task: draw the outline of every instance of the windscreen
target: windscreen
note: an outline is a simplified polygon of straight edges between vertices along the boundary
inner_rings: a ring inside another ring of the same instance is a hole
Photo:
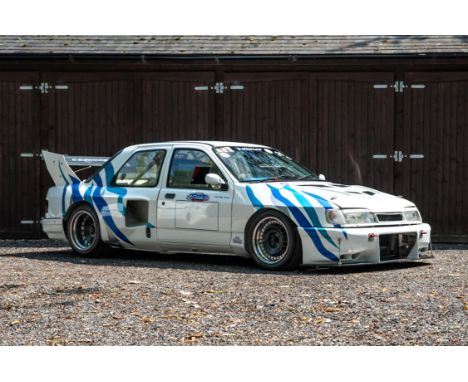
[[[229,146],[225,147],[219,147],[214,149],[215,152],[222,161],[239,181],[244,182],[278,181],[287,180],[317,180],[318,178],[315,174],[279,151],[273,149],[260,147],[246,147]]]

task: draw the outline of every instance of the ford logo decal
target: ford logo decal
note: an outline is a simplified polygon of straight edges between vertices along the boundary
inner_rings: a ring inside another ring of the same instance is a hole
[[[209,196],[207,194],[201,193],[192,193],[188,195],[186,199],[195,202],[204,202],[209,200]]]

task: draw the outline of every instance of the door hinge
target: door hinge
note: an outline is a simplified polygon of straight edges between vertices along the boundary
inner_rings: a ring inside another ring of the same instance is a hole
[[[41,222],[37,220],[28,220],[24,219],[26,220],[22,220],[21,219],[20,224],[26,225],[24,224],[38,224]]]
[[[385,154],[373,154],[372,157],[374,159],[388,159],[386,158],[392,159],[396,162],[402,162],[404,158],[417,159],[423,159],[425,155],[421,154],[415,154],[405,155],[402,151],[396,150],[395,149],[394,153],[389,155]]]
[[[404,83],[404,81],[399,80],[401,81],[395,81],[393,85],[391,86],[393,87],[395,92],[398,93],[403,93],[404,89],[408,86]]]
[[[24,153],[20,153],[20,157],[25,158],[34,158],[34,157],[38,158],[42,158],[42,154],[40,153],[22,152]]]
[[[194,86],[194,90],[197,91],[203,91],[214,90],[216,94],[222,94],[227,90],[243,90],[245,86],[238,83],[235,83],[230,85],[226,85],[222,82],[216,82],[215,84],[210,86],[206,85],[200,85]]]
[[[41,83],[38,87],[37,85],[36,89],[40,90],[41,94],[45,94],[48,93],[49,89],[49,84],[45,82]]]
[[[220,82],[216,82],[214,86],[211,86],[211,88],[213,91],[214,89],[216,94],[223,94],[224,92],[225,87],[224,83]]]
[[[394,82],[394,83],[390,85],[394,90],[394,92],[399,93],[403,93],[405,88],[411,87],[409,88],[413,89],[424,89],[426,85],[424,84],[413,84],[409,85],[405,84],[403,80],[398,80]],[[373,88],[376,89],[387,89],[389,86],[388,84],[373,84]]]
[[[396,151],[398,150],[394,151],[393,157],[395,162],[402,162],[406,155],[404,155],[402,151]]]
[[[43,82],[38,85],[35,86],[31,85],[22,85],[18,88],[21,90],[39,90],[41,94],[47,94],[49,91],[49,89],[63,90],[67,90],[69,88],[68,85],[61,85],[63,84],[57,85],[51,85],[47,82]]]
[[[232,90],[242,90],[244,89],[244,85],[242,85],[237,83],[235,84],[230,85],[230,87],[228,87]]]

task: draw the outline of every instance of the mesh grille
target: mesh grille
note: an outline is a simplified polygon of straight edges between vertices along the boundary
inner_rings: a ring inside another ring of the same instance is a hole
[[[377,214],[377,215],[379,222],[391,222],[402,221],[403,219],[403,218],[402,214]]]

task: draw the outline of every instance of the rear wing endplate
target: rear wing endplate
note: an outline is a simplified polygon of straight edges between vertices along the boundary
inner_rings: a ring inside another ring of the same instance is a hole
[[[79,178],[71,168],[72,167],[81,167],[85,166],[100,167],[110,158],[106,157],[80,156],[73,156],[54,153],[47,151],[42,151],[42,157],[46,164],[47,169],[54,182],[57,186],[71,184],[79,181]]]

